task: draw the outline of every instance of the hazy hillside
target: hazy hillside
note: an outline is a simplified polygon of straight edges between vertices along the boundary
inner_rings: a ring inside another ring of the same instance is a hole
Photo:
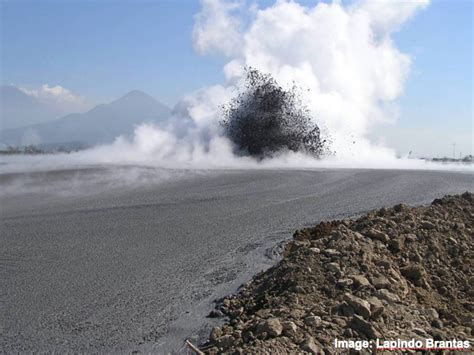
[[[91,145],[110,142],[118,136],[132,133],[135,126],[143,122],[157,122],[166,119],[170,113],[170,109],[142,91],[132,91],[124,96],[108,104],[101,104],[82,114],[70,114],[53,121],[12,129],[3,130],[0,134],[0,143],[8,145],[44,144],[70,142],[80,142]]]
[[[35,98],[26,94],[15,86],[6,85],[4,86],[0,86],[0,128],[2,129],[15,128],[40,122],[54,119],[59,117],[58,112],[40,102]]]

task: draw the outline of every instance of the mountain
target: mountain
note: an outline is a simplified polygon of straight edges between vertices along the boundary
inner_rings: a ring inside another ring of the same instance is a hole
[[[127,135],[132,133],[136,125],[143,122],[159,122],[168,118],[171,112],[169,108],[143,92],[135,90],[108,104],[101,104],[84,113],[78,114],[70,114],[54,121],[32,125],[14,129],[3,130],[0,134],[0,142],[7,145],[50,144],[68,142],[80,142],[90,145],[110,143],[119,135]]]
[[[40,102],[34,97],[28,95],[16,87],[11,85],[0,86],[0,127],[3,129],[14,128],[54,119],[58,118],[58,114],[49,107]]]

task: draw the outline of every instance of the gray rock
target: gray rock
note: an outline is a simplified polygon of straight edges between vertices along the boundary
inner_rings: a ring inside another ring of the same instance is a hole
[[[388,244],[390,249],[395,252],[398,252],[403,248],[404,244],[404,238],[400,237],[399,237],[388,240]]]
[[[322,252],[326,255],[329,256],[335,256],[340,255],[340,252],[335,249],[326,249]]]
[[[400,302],[398,295],[392,293],[386,289],[381,289],[376,292],[377,299],[378,298],[384,300],[390,303]]]
[[[402,212],[403,211],[407,210],[410,208],[407,205],[403,204],[399,204],[395,206],[394,207],[394,211],[398,213]]]
[[[424,310],[424,314],[430,319],[435,319],[439,318],[439,315],[435,308],[428,308]]]
[[[373,297],[369,297],[367,301],[370,304],[371,314],[372,319],[375,319],[379,317],[384,311],[384,306],[382,302],[377,298],[372,296]]]
[[[208,317],[211,318],[219,318],[224,316],[224,315],[222,311],[217,309],[218,310],[213,310],[209,313]]]
[[[372,339],[379,338],[381,338],[381,334],[373,327],[371,323],[365,320],[361,317],[357,315],[354,315],[351,321],[350,325],[352,329],[360,333],[364,334],[368,337]]]
[[[283,323],[282,321],[283,333],[284,333],[288,335],[295,335],[298,329],[297,325],[294,322],[290,321],[284,321]]]
[[[345,294],[344,295],[344,300],[354,309],[357,314],[361,315],[364,319],[369,319],[371,315],[371,308],[370,304],[366,301],[360,298],[355,296],[348,293],[347,293]]]
[[[428,221],[424,221],[421,223],[421,227],[425,229],[431,230],[436,228],[436,225]]]
[[[328,271],[332,272],[339,273],[341,272],[340,267],[338,263],[333,262],[328,264],[327,265],[326,267]]]
[[[313,316],[309,316],[304,319],[305,324],[311,327],[319,327],[317,326],[321,325],[322,321],[321,317],[312,315]]]
[[[218,339],[217,345],[222,348],[226,348],[230,347],[233,343],[234,341],[234,337],[233,339],[232,335],[225,335]]]
[[[388,235],[376,229],[369,229],[366,233],[367,236],[372,239],[377,240],[384,242],[384,243],[388,241],[389,239]]]
[[[362,275],[356,275],[351,277],[354,282],[354,284],[358,287],[365,287],[370,285],[370,283],[367,278]]]
[[[421,265],[415,264],[410,264],[400,269],[401,274],[407,278],[411,280],[417,280],[422,278],[425,274],[426,273],[424,269]]]
[[[271,337],[275,337],[280,336],[283,330],[283,327],[281,323],[278,318],[270,318],[260,323],[257,327],[256,334],[259,335],[263,334],[264,332],[268,334],[267,335]]]
[[[313,338],[309,336],[310,337],[305,338],[305,339],[300,345],[301,350],[308,352],[315,355],[324,354],[324,353],[316,344]]]
[[[421,336],[425,338],[429,338],[429,336],[427,332],[423,329],[422,328],[418,328],[414,327],[416,328],[412,328],[412,331],[416,334]]]
[[[349,306],[347,302],[343,302],[339,307],[341,313],[345,316],[352,316],[355,314],[355,310],[350,306]]]
[[[373,284],[375,288],[380,289],[384,288],[388,288],[391,286],[390,282],[386,277],[382,276],[378,277],[373,280]]]
[[[341,287],[347,287],[352,285],[353,284],[353,280],[351,279],[346,278],[344,279],[340,279],[337,281],[337,285]]]
[[[214,327],[211,332],[210,336],[210,340],[213,342],[216,342],[223,334],[222,330],[218,327]]]

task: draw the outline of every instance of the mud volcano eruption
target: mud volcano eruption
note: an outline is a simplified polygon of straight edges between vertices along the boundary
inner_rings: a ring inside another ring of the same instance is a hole
[[[309,111],[300,98],[297,87],[293,86],[290,90],[284,90],[271,75],[262,73],[253,68],[246,68],[245,88],[228,105],[223,107],[224,114],[221,123],[228,138],[234,143],[237,155],[249,155],[261,159],[272,156],[279,152],[290,151],[296,152],[301,151],[319,158],[322,154],[326,141],[322,139],[319,127],[313,122]]]

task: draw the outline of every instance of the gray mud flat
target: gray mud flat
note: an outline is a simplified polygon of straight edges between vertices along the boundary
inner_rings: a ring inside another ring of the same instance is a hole
[[[133,179],[123,184],[117,183],[118,172],[110,168],[99,169],[0,176],[1,207],[0,230],[0,352],[51,351],[125,353],[135,350],[158,353],[181,350],[185,338],[206,335],[214,321],[204,317],[213,307],[212,301],[234,291],[254,274],[274,264],[278,258],[278,243],[291,237],[293,230],[325,220],[354,216],[375,208],[400,203],[423,204],[443,195],[473,191],[474,175],[467,173],[373,170],[263,171],[166,172],[161,170],[146,170],[146,180]],[[120,168],[120,176],[126,176],[126,168]],[[100,175],[100,184],[92,183]]]

